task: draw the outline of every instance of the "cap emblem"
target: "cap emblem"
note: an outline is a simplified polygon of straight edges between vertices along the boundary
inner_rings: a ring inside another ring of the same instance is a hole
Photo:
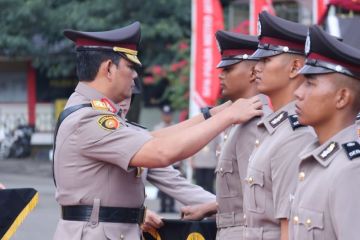
[[[257,36],[260,37],[261,35],[261,24],[260,20],[258,20],[257,27],[257,34],[258,32]]]
[[[305,54],[308,55],[310,51],[311,42],[310,39],[309,32],[306,39],[305,48]]]
[[[221,49],[220,44],[218,40],[216,40],[217,47],[219,52],[221,53]]]
[[[248,54],[244,54],[243,57],[243,59],[248,59],[249,58]]]
[[[289,47],[285,46],[284,48],[283,46],[283,51],[286,52],[290,51],[289,50]]]

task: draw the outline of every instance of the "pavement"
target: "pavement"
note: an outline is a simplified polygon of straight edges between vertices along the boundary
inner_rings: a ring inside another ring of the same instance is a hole
[[[52,177],[52,165],[50,161],[44,160],[37,160],[33,158],[27,158],[23,159],[14,159],[0,160],[0,181],[8,188],[17,188],[32,187],[39,191],[39,202],[37,206],[29,215],[10,240],[47,240],[52,239],[56,226],[58,220],[60,215],[59,206],[55,200],[55,189]],[[149,184],[146,184],[146,190],[148,197],[145,203],[148,208],[155,211],[159,211],[159,201],[156,197],[157,189]],[[179,218],[179,213],[169,213],[160,215],[166,218]],[[176,203],[176,210],[180,208],[181,204]]]

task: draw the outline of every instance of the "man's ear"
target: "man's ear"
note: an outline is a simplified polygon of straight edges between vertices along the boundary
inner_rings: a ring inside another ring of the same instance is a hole
[[[341,109],[345,107],[349,104],[350,104],[351,100],[351,90],[345,87],[344,88],[340,88],[336,93],[335,99],[336,103],[336,107],[337,109]]]
[[[106,60],[108,61],[104,61],[101,65],[99,71],[101,74],[103,76],[109,79],[111,79],[112,73],[113,73],[112,66],[113,65],[111,60]]]
[[[304,63],[304,60],[299,58],[293,58],[292,60],[291,58],[291,63],[290,76],[289,74],[290,79],[292,79],[298,76],[298,74],[299,70],[303,67]]]

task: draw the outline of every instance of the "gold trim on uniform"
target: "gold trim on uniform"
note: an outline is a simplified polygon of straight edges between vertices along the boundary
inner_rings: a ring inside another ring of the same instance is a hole
[[[115,116],[111,115],[104,115],[100,117],[97,122],[98,122],[99,126],[106,130],[116,130],[119,126],[120,125],[119,121]]]
[[[92,100],[91,103],[93,109],[98,110],[109,110],[109,109],[105,103],[99,100]]]

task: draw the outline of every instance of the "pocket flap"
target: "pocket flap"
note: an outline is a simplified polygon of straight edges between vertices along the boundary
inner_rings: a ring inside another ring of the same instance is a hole
[[[264,173],[262,171],[249,167],[246,181],[252,186],[253,185],[258,185],[262,187],[264,186]]]
[[[215,172],[218,173],[220,173],[222,175],[226,173],[233,173],[233,165],[232,161],[228,160],[221,160],[218,165]]]
[[[298,211],[299,217],[299,224],[301,224],[305,225],[308,230],[315,229],[313,228],[323,229],[323,212],[311,210],[304,208],[299,208],[299,213]]]

